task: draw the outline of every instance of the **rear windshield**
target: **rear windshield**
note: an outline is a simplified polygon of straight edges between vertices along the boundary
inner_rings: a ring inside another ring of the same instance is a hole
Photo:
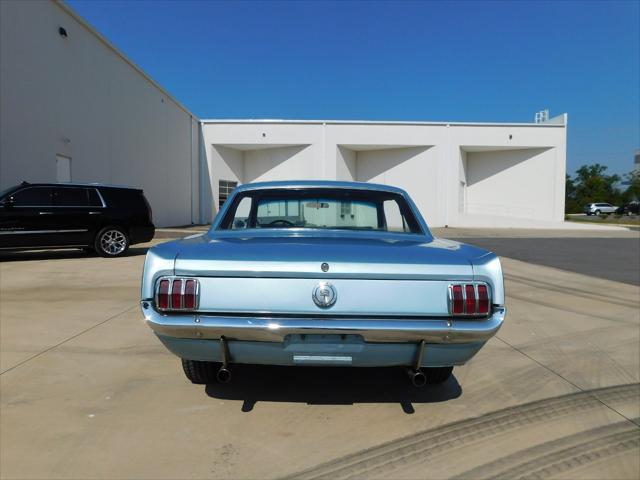
[[[414,214],[403,197],[395,193],[349,189],[274,189],[249,191],[236,196],[219,228],[223,230],[256,229],[333,229],[394,232],[405,233],[423,233]]]

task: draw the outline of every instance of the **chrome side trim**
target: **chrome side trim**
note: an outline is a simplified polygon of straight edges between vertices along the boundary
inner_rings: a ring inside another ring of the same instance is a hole
[[[148,301],[141,301],[142,311],[148,324],[157,334],[169,337],[192,339],[218,339],[222,336],[229,340],[282,342],[287,335],[300,334],[352,334],[362,336],[365,341],[386,343],[401,342],[419,342],[423,340],[427,343],[448,344],[480,342],[488,340],[499,330],[507,313],[504,307],[495,308],[491,316],[483,319],[468,319],[440,318],[420,320],[388,319],[373,320],[364,318],[358,319],[289,318],[214,316],[195,314],[175,314],[167,315],[157,312]]]
[[[0,235],[17,234],[37,234],[60,233],[74,233],[87,232],[89,229],[71,229],[67,230],[20,230],[0,231]]]
[[[95,188],[94,189],[97,193],[100,199],[102,204],[102,208],[106,208],[106,203],[99,189]]]

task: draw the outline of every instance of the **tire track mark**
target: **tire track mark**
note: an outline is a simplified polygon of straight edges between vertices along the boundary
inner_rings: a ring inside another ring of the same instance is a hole
[[[640,429],[635,423],[635,418],[634,423],[622,422],[607,425],[583,432],[578,433],[533,447],[519,451],[505,457],[469,470],[454,478],[461,480],[471,480],[479,478],[506,479],[525,477],[530,478],[543,478],[579,468],[604,458],[622,453],[630,449],[640,447]]]
[[[453,449],[463,447],[478,441],[486,441],[487,437],[505,433],[522,427],[556,420],[562,417],[603,407],[604,402],[624,402],[637,399],[640,394],[640,384],[635,383],[585,391],[537,401],[500,410],[470,419],[463,420],[429,430],[418,432],[409,436],[339,458],[292,475],[287,479],[302,479],[368,477],[375,473],[394,470],[423,460],[427,457],[441,453],[448,453]]]
[[[565,305],[561,305],[543,301],[539,299],[535,299],[523,296],[511,294],[507,294],[507,297],[522,301],[528,303],[539,306],[543,306],[557,310],[571,313],[601,320],[605,320],[611,322],[634,326],[637,326],[638,322],[636,321],[630,321],[610,316],[598,315],[591,312],[586,312],[578,309],[570,308]]]
[[[554,283],[531,279],[512,274],[504,274],[505,279],[521,284],[562,294],[568,294],[606,303],[610,303],[632,308],[638,308],[638,302],[634,302],[627,299],[612,295],[601,294],[591,291],[569,286],[565,284],[560,285]]]

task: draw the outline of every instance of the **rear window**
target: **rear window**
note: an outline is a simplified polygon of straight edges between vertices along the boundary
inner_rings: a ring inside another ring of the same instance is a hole
[[[242,193],[236,197],[221,224],[220,229],[273,229],[280,228],[357,230],[372,231],[384,231],[406,233],[423,233],[415,216],[402,195],[388,192],[342,189],[266,189]]]
[[[100,191],[108,207],[114,207],[126,209],[129,211],[135,210],[146,211],[146,205],[144,201],[142,191],[133,189],[121,188],[101,188]]]
[[[96,189],[92,188],[88,189],[87,190],[89,204],[89,206],[95,207],[99,207],[103,206],[103,204]]]
[[[53,200],[55,206],[70,207],[85,207],[89,206],[87,188],[62,187],[64,188],[55,188]]]

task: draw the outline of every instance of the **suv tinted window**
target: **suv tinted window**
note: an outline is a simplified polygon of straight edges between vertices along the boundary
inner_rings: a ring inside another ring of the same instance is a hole
[[[22,207],[25,206],[35,206],[46,207],[51,206],[51,188],[47,187],[29,187],[31,188],[26,188],[15,193],[12,196],[14,200],[14,206]]]
[[[80,207],[84,207],[88,206],[88,198],[87,189],[83,188],[65,187],[63,188],[56,188],[54,191],[54,206]]]
[[[101,200],[96,189],[92,188],[88,188],[87,191],[89,201],[89,205],[93,207],[102,207],[103,205]]]
[[[108,207],[123,208],[128,210],[126,211],[137,211],[146,212],[146,205],[141,190],[118,188],[101,188],[100,191]]]

